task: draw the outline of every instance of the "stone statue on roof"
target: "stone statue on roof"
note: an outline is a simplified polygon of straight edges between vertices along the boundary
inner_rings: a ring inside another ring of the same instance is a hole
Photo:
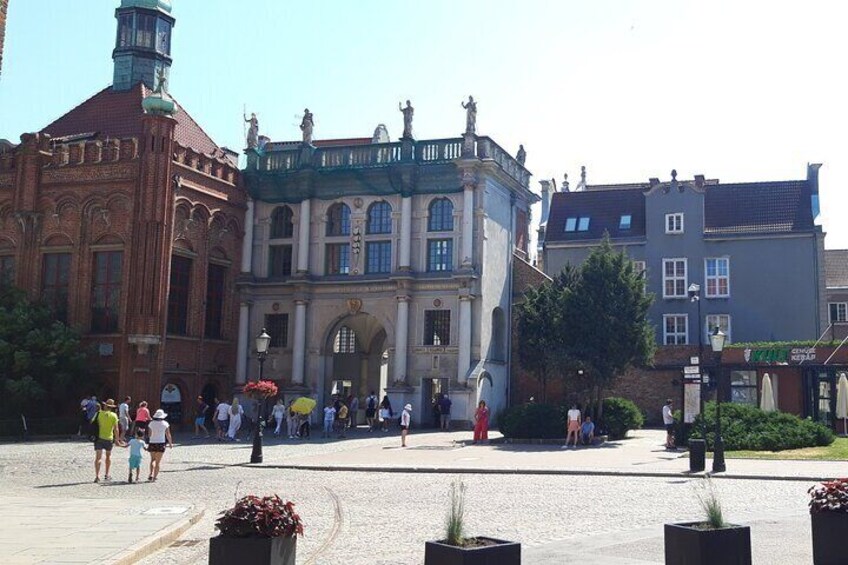
[[[303,143],[306,144],[311,145],[313,140],[313,130],[314,126],[313,115],[308,108],[304,108],[304,115],[300,127],[302,131],[303,137]]]
[[[244,118],[245,122],[249,124],[247,135],[247,149],[256,149],[259,144],[259,127],[258,120],[255,113],[251,113],[250,119],[245,114]]]
[[[569,192],[569,186],[568,175],[569,174],[565,173],[561,189],[562,192]]]
[[[414,110],[409,99],[406,102],[406,108],[402,107],[401,103],[399,101],[399,109],[403,114],[404,126],[403,131],[402,138],[413,139],[413,134],[412,125]]]
[[[523,146],[523,144],[520,144],[519,149],[516,156],[516,159],[519,164],[523,166],[525,164],[526,156],[526,152]],[[554,186],[556,185],[554,182]]]
[[[466,103],[461,103],[462,107],[466,110],[466,134],[476,134],[477,105],[472,96],[469,95],[468,102]]]

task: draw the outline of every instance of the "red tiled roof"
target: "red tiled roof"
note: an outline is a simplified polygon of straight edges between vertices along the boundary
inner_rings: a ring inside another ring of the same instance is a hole
[[[84,132],[97,132],[97,139],[132,137],[139,136],[142,131],[141,117],[144,113],[140,102],[151,92],[143,83],[139,83],[127,91],[114,91],[111,86],[102,90],[41,130],[53,137],[74,135]],[[175,137],[178,143],[199,152],[209,154],[220,153],[220,149],[215,143],[179,104],[177,104]]]

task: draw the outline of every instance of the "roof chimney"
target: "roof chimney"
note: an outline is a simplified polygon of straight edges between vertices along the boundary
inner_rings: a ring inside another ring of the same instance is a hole
[[[543,225],[548,221],[549,212],[551,196],[551,180],[541,180],[539,182],[541,186],[541,203],[542,207],[541,212],[540,224]]]

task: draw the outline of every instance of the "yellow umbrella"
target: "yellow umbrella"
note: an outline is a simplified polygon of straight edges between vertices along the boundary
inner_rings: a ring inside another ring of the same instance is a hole
[[[844,433],[848,432],[848,428],[844,427],[848,418],[848,378],[845,373],[841,373],[837,386],[836,417],[843,419],[843,431]]]
[[[300,397],[294,401],[291,407],[292,411],[297,413],[306,415],[310,414],[316,405],[316,400],[306,397]]]
[[[761,405],[760,407],[762,411],[767,412],[776,411],[772,384],[770,376],[766,373],[763,377],[762,383],[761,400]]]

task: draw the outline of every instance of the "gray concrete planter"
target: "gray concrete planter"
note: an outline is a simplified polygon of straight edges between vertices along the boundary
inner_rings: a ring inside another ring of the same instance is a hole
[[[473,547],[463,547],[448,545],[439,541],[425,542],[425,560],[424,565],[521,565],[521,543],[512,542],[484,537],[478,537],[474,539],[492,542],[492,545]]]
[[[752,565],[750,534],[750,527],[734,525],[719,529],[699,529],[700,522],[692,523],[665,524],[665,565]]]
[[[295,565],[297,536],[287,537],[263,538],[258,537],[250,538],[240,538],[223,536],[210,537],[209,565],[253,564],[258,565]]]

